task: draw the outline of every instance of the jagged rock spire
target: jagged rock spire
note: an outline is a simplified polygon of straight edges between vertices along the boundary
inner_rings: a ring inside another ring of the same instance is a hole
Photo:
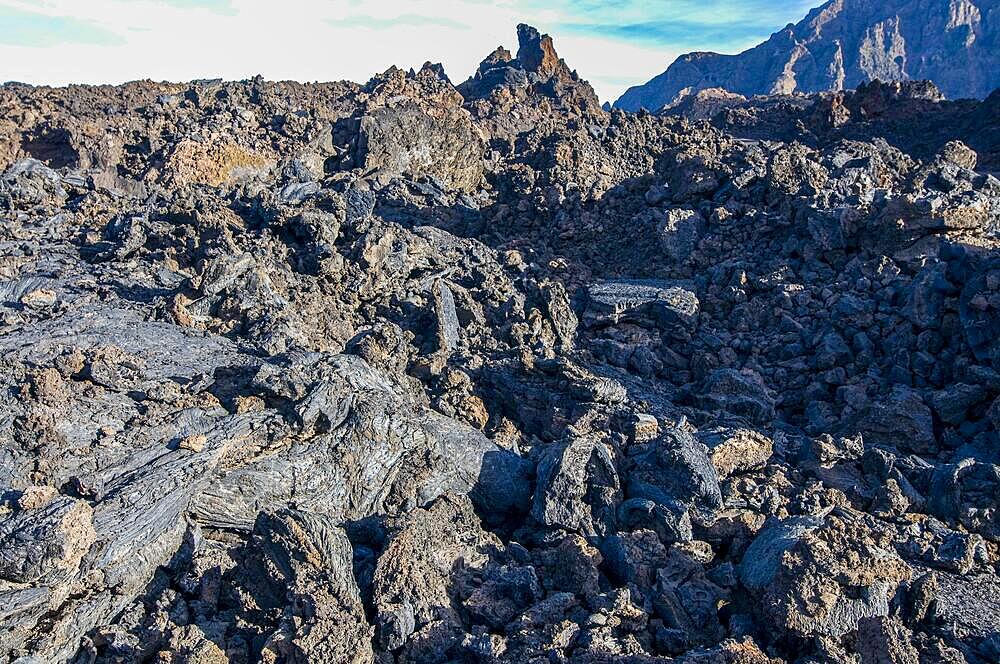
[[[517,58],[525,70],[545,76],[554,74],[561,68],[569,69],[556,53],[552,38],[547,34],[540,34],[537,29],[526,24],[519,24],[517,28],[519,47]]]
[[[517,29],[519,45],[516,58],[512,58],[510,52],[501,46],[483,60],[474,76],[457,88],[466,99],[479,99],[487,97],[500,88],[525,91],[532,95],[550,98],[569,108],[575,108],[585,114],[601,114],[601,107],[593,88],[574,71],[557,55],[552,38],[527,24],[518,24]]]

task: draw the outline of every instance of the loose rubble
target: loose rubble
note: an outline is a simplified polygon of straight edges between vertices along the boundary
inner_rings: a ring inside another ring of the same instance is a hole
[[[551,38],[521,25],[519,53],[496,50],[457,88],[439,66],[387,71],[364,85],[212,81],[55,89],[9,84],[0,88],[0,386],[0,660],[33,663],[545,662],[726,664],[997,662],[1000,652],[1000,182],[994,177],[997,101],[949,103],[914,82],[811,97],[734,100],[700,116],[602,111],[590,86],[557,57]]]

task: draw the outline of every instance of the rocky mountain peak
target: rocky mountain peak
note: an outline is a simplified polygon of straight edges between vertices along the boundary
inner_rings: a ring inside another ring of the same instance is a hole
[[[825,92],[853,89],[868,81],[932,80],[948,98],[984,98],[1000,84],[1000,5],[994,0],[831,0],[810,12],[800,23],[790,25],[772,35],[766,42],[737,55],[702,52],[680,56],[666,71],[645,84],[628,90],[614,105],[625,110],[657,110],[676,101],[682,91],[721,88],[744,96]]]
[[[501,45],[483,60],[472,78],[457,87],[467,100],[483,99],[499,91],[512,98],[527,100],[544,98],[583,114],[600,114],[602,110],[598,99],[592,87],[573,70],[558,56],[551,37],[526,24],[520,24],[517,28],[519,46],[516,59]]]

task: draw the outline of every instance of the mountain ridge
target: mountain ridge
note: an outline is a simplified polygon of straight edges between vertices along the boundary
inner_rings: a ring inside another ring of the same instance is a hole
[[[994,0],[894,0],[877,3],[866,0],[831,0],[809,12],[800,22],[785,26],[759,45],[733,56],[698,50],[678,57],[664,72],[642,85],[628,89],[613,106],[634,111],[643,108],[656,111],[688,94],[709,88],[722,88],[745,96],[850,90],[870,80],[933,80],[948,98],[985,97],[1000,85],[1000,56],[996,47],[1000,42],[1000,4]]]

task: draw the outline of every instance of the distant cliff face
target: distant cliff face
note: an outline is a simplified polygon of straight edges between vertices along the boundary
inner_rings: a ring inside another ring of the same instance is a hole
[[[734,56],[700,52],[683,55],[663,73],[644,85],[631,88],[614,104],[620,108],[657,110],[687,94],[707,88],[722,88],[741,95],[776,94],[851,89],[868,80],[933,80],[948,98],[985,97],[1000,85],[1000,0],[830,0],[796,25],[789,25],[759,46]]]

